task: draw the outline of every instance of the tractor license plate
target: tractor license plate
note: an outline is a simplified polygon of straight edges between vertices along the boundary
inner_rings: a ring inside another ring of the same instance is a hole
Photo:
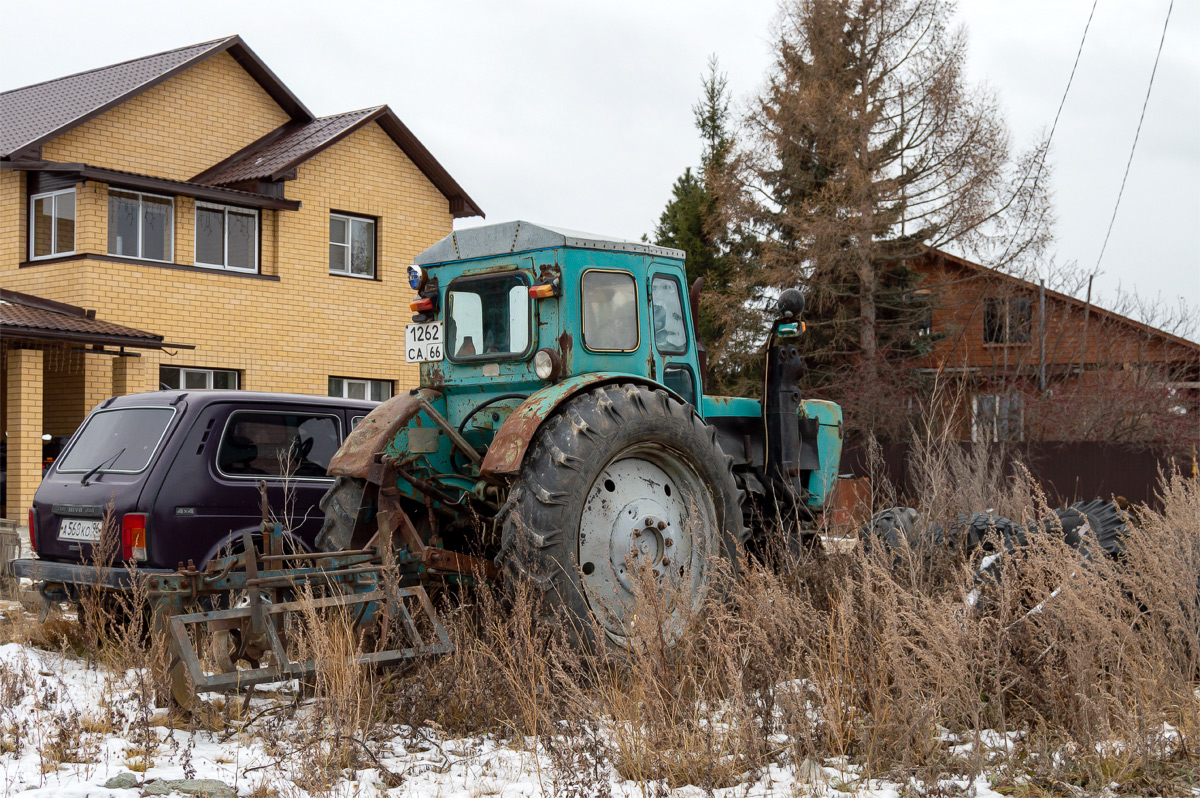
[[[444,355],[443,322],[434,322],[411,324],[406,325],[405,338],[405,348],[406,362],[413,363],[436,361],[442,360]]]
[[[102,524],[101,520],[65,518],[61,520],[58,538],[62,540],[97,542],[100,538]]]

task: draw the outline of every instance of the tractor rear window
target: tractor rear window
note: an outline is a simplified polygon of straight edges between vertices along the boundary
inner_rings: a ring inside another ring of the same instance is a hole
[[[455,280],[447,291],[447,341],[451,360],[486,360],[521,356],[528,351],[530,340],[530,301],[527,282],[520,273],[508,273],[503,275]]]
[[[585,347],[595,351],[632,351],[638,349],[640,342],[636,285],[633,277],[630,273],[591,270],[584,273],[582,280],[583,330]]]

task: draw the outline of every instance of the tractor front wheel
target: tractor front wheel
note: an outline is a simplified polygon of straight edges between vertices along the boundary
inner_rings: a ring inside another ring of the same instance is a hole
[[[721,575],[713,566],[724,559],[732,573],[744,535],[740,497],[729,459],[719,447],[714,432],[690,408],[662,391],[639,385],[608,385],[572,398],[540,427],[502,512],[502,548],[496,563],[511,577],[531,580],[546,597],[549,612],[569,622],[571,639],[589,649],[599,643],[620,650],[627,647],[638,613],[638,599],[648,589],[661,589],[667,600],[659,621],[669,642],[675,642]]]

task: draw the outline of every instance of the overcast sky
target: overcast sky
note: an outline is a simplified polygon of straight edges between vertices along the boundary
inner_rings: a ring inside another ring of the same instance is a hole
[[[189,3],[59,0],[53,14],[53,48],[30,27],[7,36],[0,52],[0,89],[10,88],[237,32],[291,89],[319,116],[388,102],[495,222],[520,218],[633,239],[651,231],[678,175],[700,157],[691,112],[709,53],[717,54],[740,107],[755,93],[770,65],[774,0],[655,0],[591,2],[275,2],[211,0]],[[1183,0],[1175,4],[1136,155],[1095,291],[1106,297],[1121,287],[1200,308],[1200,3]],[[1096,263],[1132,142],[1169,0],[1100,0],[1054,142],[1052,165],[1058,224],[1054,258],[1090,268]],[[1028,146],[1054,119],[1092,0],[964,0],[957,15],[970,31],[970,76],[997,89],[1017,147]],[[0,19],[23,19],[17,0],[0,0]]]

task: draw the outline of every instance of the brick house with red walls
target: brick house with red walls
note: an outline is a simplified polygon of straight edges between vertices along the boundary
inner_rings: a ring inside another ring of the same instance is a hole
[[[1148,325],[1085,301],[940,251],[933,251],[909,264],[923,277],[918,292],[929,296],[930,311],[920,325],[919,334],[930,338],[930,350],[912,363],[931,385],[936,383],[950,402],[957,404],[959,438],[973,441],[1052,440],[1117,440],[1126,442],[1160,440],[1190,435],[1189,449],[1200,436],[1200,344]]]

